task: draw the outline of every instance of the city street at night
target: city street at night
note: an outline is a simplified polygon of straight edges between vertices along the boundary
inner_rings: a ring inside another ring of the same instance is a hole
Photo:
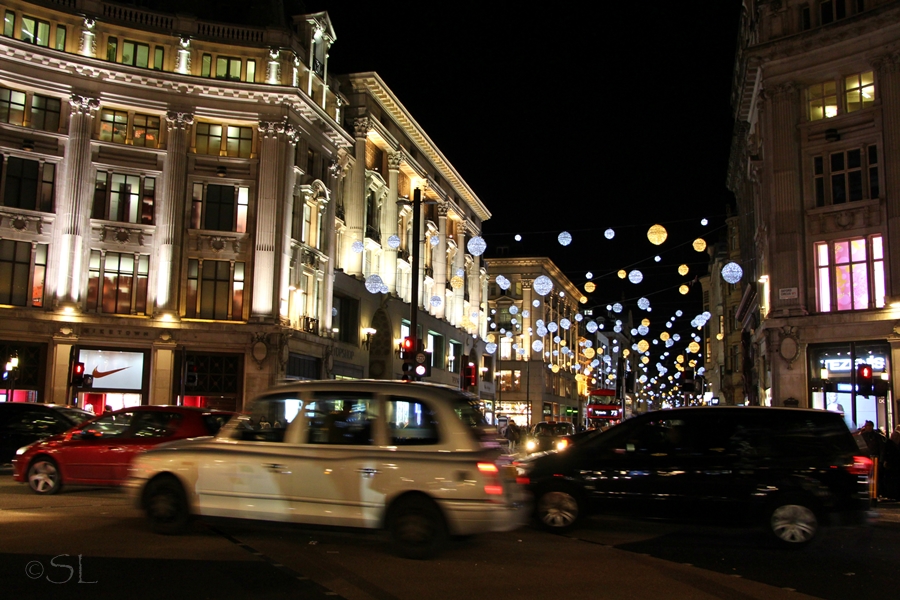
[[[692,598],[784,599],[809,597],[846,599],[865,589],[869,595],[889,595],[895,586],[893,575],[900,563],[900,510],[882,506],[876,524],[862,529],[827,529],[807,549],[783,551],[755,532],[593,516],[570,535],[552,535],[530,526],[513,532],[452,541],[441,555],[431,561],[411,561],[391,555],[384,536],[377,533],[226,520],[200,520],[187,535],[171,537],[152,533],[142,515],[121,490],[105,488],[67,488],[55,496],[40,496],[13,482],[8,469],[0,472],[0,542],[3,585],[9,597],[48,598],[163,598],[345,598],[349,600],[421,598]]]

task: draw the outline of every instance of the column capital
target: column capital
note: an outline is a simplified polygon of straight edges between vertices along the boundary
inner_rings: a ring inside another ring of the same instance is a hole
[[[399,169],[404,160],[403,152],[393,152],[388,155],[388,169],[394,171]]]
[[[90,115],[99,108],[100,103],[99,99],[81,96],[77,94],[72,94],[69,99],[71,107],[71,111],[73,115],[77,113],[85,115]]]
[[[439,218],[447,218],[450,210],[447,202],[439,202],[437,206],[437,211]]]
[[[260,134],[264,138],[284,136],[287,141],[292,144],[296,144],[298,136],[296,130],[289,124],[283,121],[260,121],[258,125]]]
[[[369,117],[358,117],[353,120],[354,134],[355,138],[360,139],[365,138],[368,132],[371,127],[371,121]]]
[[[166,112],[166,119],[168,130],[186,130],[193,124],[194,118],[193,113],[188,113],[173,111]]]

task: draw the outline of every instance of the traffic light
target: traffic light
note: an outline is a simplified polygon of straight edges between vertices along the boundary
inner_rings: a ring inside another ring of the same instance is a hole
[[[857,389],[859,394],[866,395],[871,395],[873,391],[873,370],[870,364],[863,363],[857,366]]]
[[[85,388],[92,388],[93,384],[93,376],[89,374],[87,374],[83,376],[83,382],[82,387]]]
[[[407,336],[402,340],[400,348],[400,356],[403,361],[402,370],[403,373],[402,378],[403,381],[414,381],[416,377],[415,369],[416,365],[415,358],[417,346],[415,337]]]
[[[424,357],[424,362],[419,363],[415,357],[413,360],[414,368],[414,372],[417,378],[419,379],[431,376],[431,371],[432,353],[423,351],[418,354]]]
[[[85,368],[84,363],[80,362],[75,362],[73,366],[71,381],[73,387],[83,387],[84,383],[85,375]]]

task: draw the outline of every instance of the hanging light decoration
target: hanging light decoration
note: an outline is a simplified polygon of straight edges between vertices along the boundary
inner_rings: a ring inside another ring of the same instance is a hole
[[[475,236],[470,239],[467,244],[467,248],[470,254],[474,256],[479,256],[483,254],[486,249],[486,243],[483,238],[479,236]]]
[[[643,297],[638,300],[637,304],[639,308],[643,310],[647,310],[650,306],[650,302],[647,298]]]
[[[598,327],[597,323],[593,321],[588,321],[588,322],[585,326],[588,332],[593,333],[597,331]]]
[[[735,284],[739,282],[743,275],[742,269],[736,262],[730,262],[722,267],[722,278],[727,282],[731,284]]]
[[[502,290],[506,290],[510,288],[511,283],[505,276],[501,275],[497,275],[496,280],[495,280],[497,284]]]
[[[534,280],[533,285],[533,290],[541,296],[547,295],[553,288],[553,283],[547,276],[541,275]]]
[[[364,246],[363,242],[357,240],[352,243],[351,247],[353,251],[354,252],[358,254],[363,252],[364,248]]]
[[[590,293],[594,292],[596,288],[596,284],[590,281],[589,280],[586,284],[585,282],[584,288],[586,292]]]
[[[678,273],[683,276],[688,274],[689,270],[689,267],[685,264],[681,264],[678,268]]]
[[[441,306],[442,302],[442,300],[440,296],[436,295],[431,297],[430,302],[431,305],[436,308]]]
[[[365,286],[368,291],[373,294],[377,293],[381,293],[382,288],[384,284],[380,276],[376,274],[371,274],[365,281]]]
[[[659,336],[661,340],[665,342],[666,341],[669,339],[670,339],[670,335],[668,332],[664,331]]]
[[[642,273],[638,270],[633,270],[629,273],[628,278],[631,283],[636,284],[640,283],[643,279]]]
[[[398,249],[401,243],[401,239],[396,235],[391,235],[387,241],[389,247],[393,249]]]
[[[618,303],[616,303],[612,305],[612,310],[616,313],[621,313],[623,309],[623,308],[622,304]],[[617,324],[621,325],[621,322],[617,322]]]
[[[485,344],[485,351],[489,354],[493,354],[495,353],[498,345],[492,342],[488,342],[490,343]]]
[[[558,236],[558,242],[563,246],[568,246],[572,241],[572,237],[570,233],[566,231],[562,231]]]
[[[688,286],[684,284],[679,287],[679,292],[683,295],[687,295],[689,291],[689,286]]]
[[[638,345],[638,350],[642,353],[644,353],[648,351],[650,345],[647,341],[642,339],[638,342],[637,347]]]
[[[643,320],[642,318],[641,324],[646,327],[649,327],[650,323],[649,319],[645,318]]]
[[[608,228],[604,233],[605,238],[609,240],[613,239],[615,236],[615,232],[612,228]]]
[[[451,278],[450,283],[452,289],[457,290],[463,287],[464,283],[463,278],[458,275]]]
[[[438,235],[432,235],[430,238],[430,242],[432,247],[436,247],[440,242],[440,239]]]
[[[667,231],[662,225],[656,224],[649,228],[647,233],[647,237],[650,242],[655,245],[660,245],[666,241],[667,237]]]
[[[696,353],[700,351],[700,346],[697,342],[693,341],[688,345],[688,351],[692,353]]]
[[[623,269],[624,270],[619,270],[617,274],[620,279],[625,279],[627,276],[627,272]]]
[[[698,238],[694,240],[692,246],[696,252],[702,252],[707,248],[707,244],[703,238]]]

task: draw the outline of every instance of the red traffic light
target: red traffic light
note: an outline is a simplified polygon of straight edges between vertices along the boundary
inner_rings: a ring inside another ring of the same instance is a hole
[[[859,379],[866,380],[871,380],[873,376],[873,371],[871,365],[866,364],[862,364],[857,367],[857,375]]]
[[[73,363],[73,368],[71,380],[72,386],[77,387],[83,387],[85,380],[85,368],[84,363],[80,362]]]
[[[411,352],[415,350],[416,346],[416,341],[414,337],[405,337],[402,342],[402,346],[401,347],[404,352]]]
[[[84,363],[78,362],[80,363],[75,363],[74,368],[74,373],[75,375],[79,375],[84,373]]]

